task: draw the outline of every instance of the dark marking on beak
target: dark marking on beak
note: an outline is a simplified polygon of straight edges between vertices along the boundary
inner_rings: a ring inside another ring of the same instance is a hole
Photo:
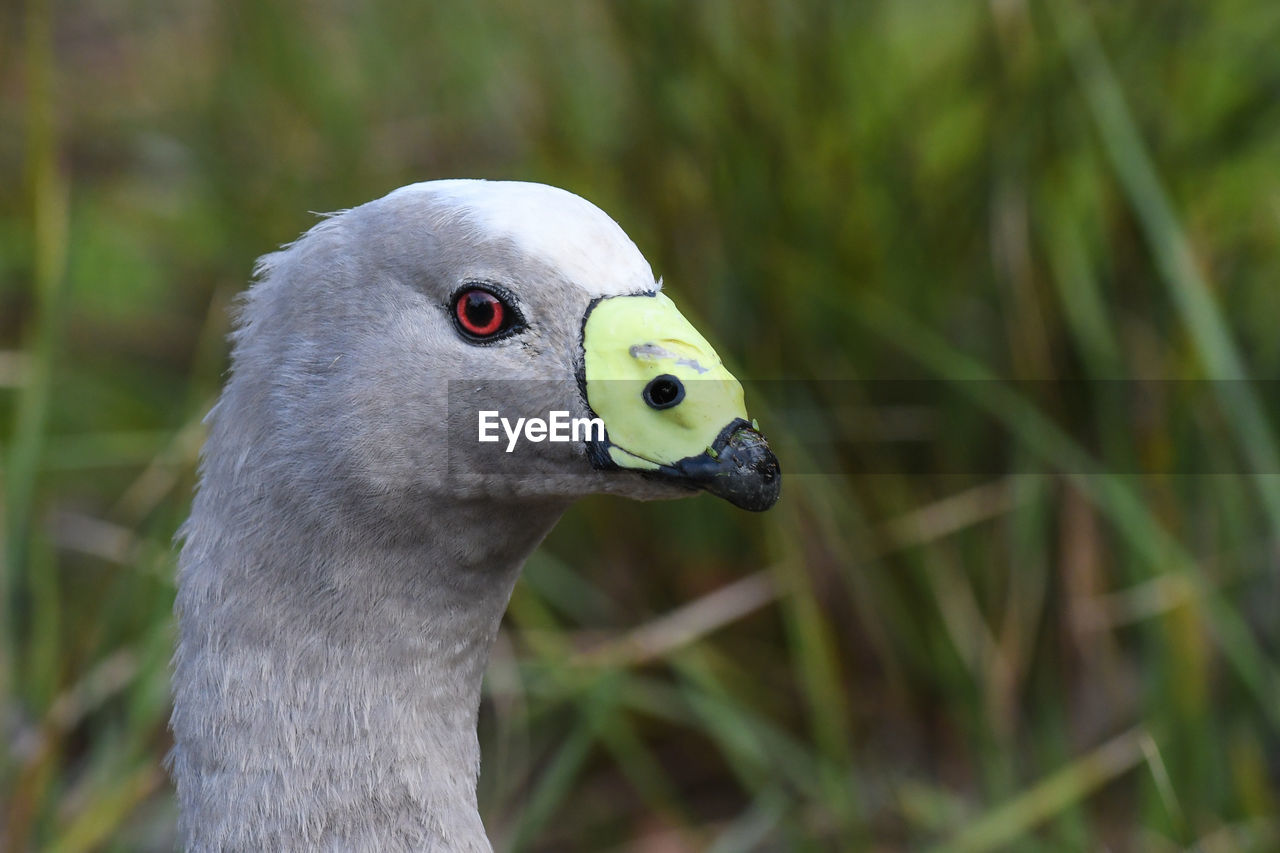
[[[663,466],[655,476],[676,480],[707,491],[743,509],[756,512],[767,510],[775,504],[780,496],[781,482],[780,465],[763,435],[745,420],[737,419],[726,427],[706,453],[684,458],[673,465]]]

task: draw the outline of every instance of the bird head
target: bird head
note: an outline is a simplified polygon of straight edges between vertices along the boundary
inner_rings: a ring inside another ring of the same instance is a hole
[[[263,259],[237,331],[236,365],[268,370],[254,385],[275,426],[263,426],[264,439],[308,446],[292,476],[307,479],[323,494],[323,483],[344,483],[358,495],[401,501],[445,492],[456,498],[571,498],[601,492],[646,499],[677,497],[702,489],[748,510],[768,509],[781,490],[779,464],[746,408],[742,388],[707,342],[662,290],[645,258],[618,225],[597,207],[571,193],[541,184],[459,180],[420,183],[324,220],[293,245]]]

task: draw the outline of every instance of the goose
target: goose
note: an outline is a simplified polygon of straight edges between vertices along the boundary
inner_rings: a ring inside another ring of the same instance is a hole
[[[701,334],[678,312],[637,247],[608,215],[575,194],[537,183],[447,179],[414,184],[321,221],[294,242],[261,259],[238,306],[229,376],[210,414],[193,509],[180,534],[169,770],[177,789],[180,840],[190,851],[490,851],[475,799],[480,760],[476,726],[482,678],[495,635],[523,562],[574,500],[593,492],[660,500],[707,491],[749,511],[765,510],[779,498],[779,463],[745,408],[742,389]],[[517,442],[481,440],[483,413],[489,424],[526,422]],[[557,411],[588,427],[552,441],[553,428],[532,429],[535,415],[557,425]]]

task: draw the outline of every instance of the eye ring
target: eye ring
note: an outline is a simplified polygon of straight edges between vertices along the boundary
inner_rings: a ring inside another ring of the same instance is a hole
[[[679,405],[685,397],[685,387],[678,377],[670,374],[661,374],[653,379],[647,384],[642,393],[645,403],[655,410],[663,410]]]
[[[451,300],[451,313],[455,326],[466,339],[473,342],[489,342],[497,339],[512,331],[521,323],[520,314],[506,294],[487,286],[469,284],[456,291]]]

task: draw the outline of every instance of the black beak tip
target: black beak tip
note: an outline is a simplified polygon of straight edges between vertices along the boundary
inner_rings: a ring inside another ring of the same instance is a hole
[[[714,473],[702,483],[704,489],[744,510],[760,512],[771,508],[779,499],[782,479],[779,462],[762,435],[754,429],[743,427],[733,432],[718,453]]]
[[[726,427],[707,452],[685,458],[648,475],[680,484],[685,487],[702,489],[744,510],[760,512],[771,508],[779,499],[782,479],[780,465],[763,435],[747,421],[739,419]]]
[[[747,468],[732,474],[723,474],[705,484],[706,491],[721,498],[742,509],[754,512],[761,512],[769,509],[780,499],[781,477],[776,457],[768,450]]]

